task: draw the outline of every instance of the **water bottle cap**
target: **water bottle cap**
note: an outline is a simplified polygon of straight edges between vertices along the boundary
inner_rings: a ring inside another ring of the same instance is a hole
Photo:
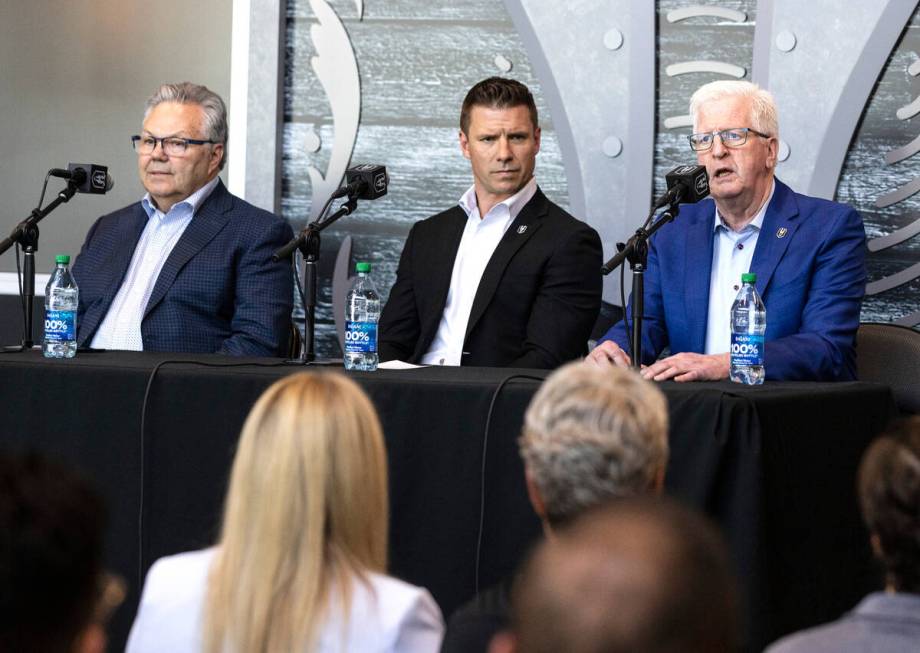
[[[356,272],[361,273],[369,273],[371,268],[370,263],[366,262],[358,262],[356,265]]]
[[[56,264],[69,264],[70,260],[70,256],[67,254],[58,254],[55,258]]]
[[[741,277],[742,283],[748,283],[752,284],[756,283],[757,277],[755,273],[743,273]]]

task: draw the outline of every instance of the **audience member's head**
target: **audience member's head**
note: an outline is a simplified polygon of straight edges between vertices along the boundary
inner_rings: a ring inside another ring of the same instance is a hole
[[[524,461],[529,493],[536,512],[549,526],[559,526],[585,510],[612,498],[657,493],[661,491],[668,454],[668,419],[665,399],[657,388],[632,371],[618,368],[602,369],[571,362],[550,375],[536,394],[526,412],[520,448]]]
[[[914,417],[901,423],[873,442],[863,458],[859,472],[859,492],[863,517],[873,539],[873,548],[885,567],[888,587],[898,592],[920,593],[920,417]]]
[[[512,592],[512,633],[497,637],[491,651],[513,650],[519,653],[722,653],[737,649],[739,619],[736,592],[725,546],[716,531],[702,517],[672,502],[650,497],[617,500],[587,512],[555,537],[544,541],[530,558]]]
[[[36,454],[16,455],[2,454],[0,458],[0,625],[0,650],[21,653],[56,653],[105,650],[105,634],[96,614],[104,577],[102,571],[102,554],[105,520],[103,502],[89,482],[66,467],[48,461]]]
[[[273,384],[258,400],[246,420],[231,473],[219,551],[209,579],[205,637],[207,651],[223,650],[223,644],[240,651],[281,651],[310,650],[318,625],[322,622],[333,585],[342,590],[343,607],[347,608],[350,582],[367,571],[384,571],[387,553],[388,505],[386,457],[381,427],[371,402],[354,382],[337,373],[303,374],[289,376]]]

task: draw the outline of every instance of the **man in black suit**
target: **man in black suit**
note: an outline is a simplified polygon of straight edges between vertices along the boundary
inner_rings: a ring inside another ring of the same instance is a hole
[[[532,94],[522,83],[502,78],[490,78],[477,83],[466,95],[461,111],[459,141],[464,156],[470,161],[475,182],[455,207],[413,225],[400,260],[396,280],[379,322],[379,351],[381,360],[401,359],[412,363],[534,368],[552,368],[586,353],[586,344],[600,307],[602,251],[598,233],[548,200],[538,188],[533,173],[540,142],[537,112]]]

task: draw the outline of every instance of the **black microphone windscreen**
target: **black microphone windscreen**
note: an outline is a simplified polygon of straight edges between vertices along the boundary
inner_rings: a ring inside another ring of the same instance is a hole
[[[696,203],[709,195],[709,183],[708,176],[705,166],[697,165],[686,165],[675,168],[666,174],[666,181],[669,191],[676,189],[679,194],[678,201],[682,203]]]
[[[387,194],[388,182],[388,177],[385,166],[374,164],[362,164],[349,168],[346,172],[346,185],[358,189],[357,199],[374,200]]]
[[[68,170],[71,174],[71,183],[77,187],[77,191],[82,193],[103,194],[114,188],[114,179],[108,172],[107,166],[95,164],[69,163]]]

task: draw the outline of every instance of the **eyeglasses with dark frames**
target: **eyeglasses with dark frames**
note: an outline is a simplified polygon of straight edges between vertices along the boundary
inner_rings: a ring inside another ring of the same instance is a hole
[[[749,132],[757,136],[764,138],[771,138],[770,136],[754,129],[745,127],[746,128],[733,128],[721,130],[691,134],[688,138],[691,148],[695,151],[703,151],[710,150],[717,135],[725,147],[735,148],[743,146],[747,141]]]
[[[159,138],[149,135],[134,135],[131,137],[132,145],[136,152],[147,155],[153,153],[159,143],[163,151],[169,156],[181,157],[186,154],[189,146],[196,145],[217,144],[217,141],[174,137],[165,137]]]

